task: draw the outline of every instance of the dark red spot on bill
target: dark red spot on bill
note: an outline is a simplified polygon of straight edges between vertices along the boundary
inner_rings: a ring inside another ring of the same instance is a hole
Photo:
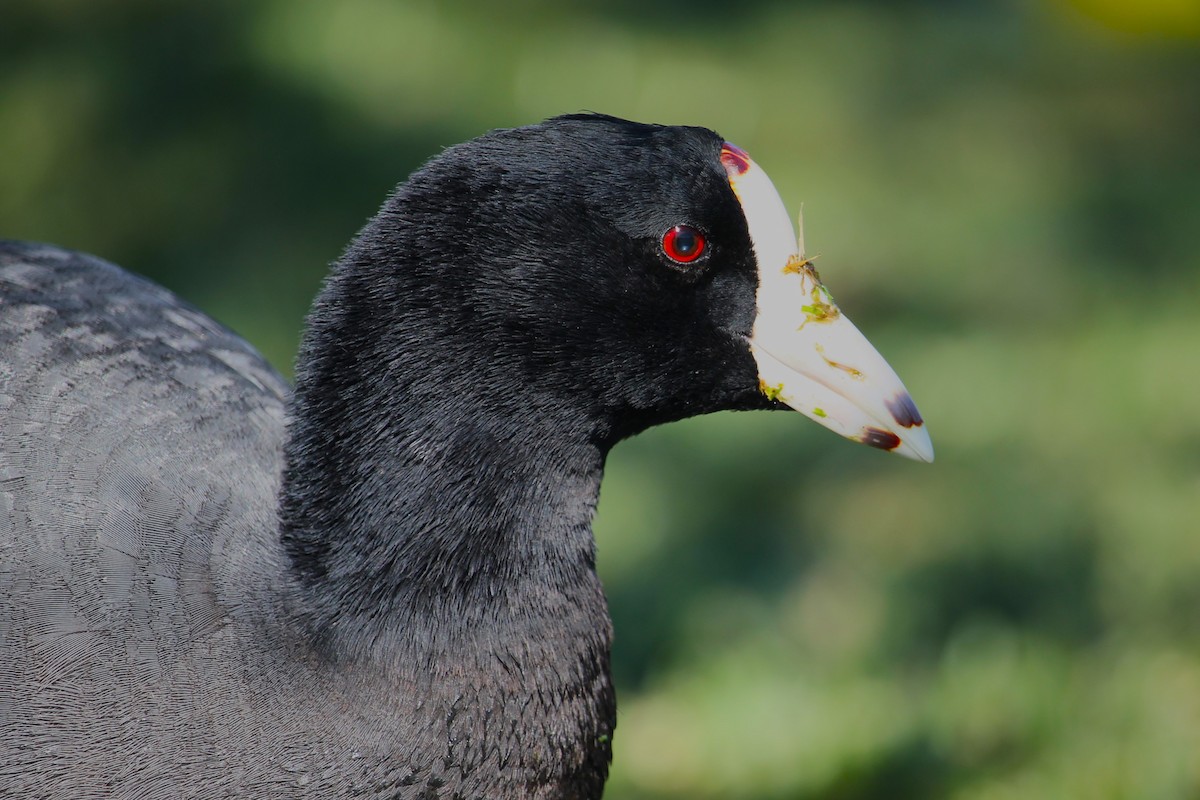
[[[906,428],[923,425],[923,420],[909,394],[905,392],[901,392],[886,402],[886,406],[898,424]]]
[[[892,432],[873,427],[867,427],[860,440],[863,443],[876,448],[888,451],[896,449],[901,443],[900,438]]]
[[[751,162],[747,153],[735,145],[725,141],[722,147],[720,159],[729,176],[734,177],[744,174],[749,168]]]

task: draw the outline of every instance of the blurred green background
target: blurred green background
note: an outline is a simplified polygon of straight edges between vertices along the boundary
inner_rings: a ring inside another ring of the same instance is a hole
[[[807,246],[843,307],[903,376],[929,423],[939,460],[923,466],[850,445],[794,414],[718,415],[651,431],[612,453],[596,528],[614,618],[621,711],[608,798],[632,800],[731,798],[1200,798],[1200,31],[1200,3],[1190,0],[1019,2],[739,2],[626,0],[491,4],[293,0],[5,0],[0,23],[0,235],[54,241],[96,253],[163,282],[245,335],[287,373],[303,316],[328,264],[396,182],[440,148],[495,128],[588,108],[648,121],[709,125],[754,154],[794,210],[804,203]]]

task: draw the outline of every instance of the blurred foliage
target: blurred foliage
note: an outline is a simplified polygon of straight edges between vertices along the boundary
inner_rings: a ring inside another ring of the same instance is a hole
[[[808,246],[843,305],[913,389],[939,450],[935,466],[916,465],[847,444],[794,414],[718,415],[662,428],[619,446],[611,457],[597,524],[601,561],[618,632],[615,659],[622,704],[609,798],[630,800],[948,798],[1183,798],[1200,796],[1200,262],[1200,12],[1194,0],[1017,2],[509,2],[271,1],[6,0],[0,30],[0,233],[88,249],[167,284],[244,334],[286,372],[304,312],[328,264],[398,179],[442,147],[487,130],[581,109],[715,128],[756,155],[794,209],[804,202]]]

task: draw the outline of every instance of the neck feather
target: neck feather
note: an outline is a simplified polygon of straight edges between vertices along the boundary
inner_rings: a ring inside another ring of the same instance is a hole
[[[302,592],[304,611],[320,649],[338,660],[373,663],[404,680],[469,683],[518,700],[527,692],[564,699],[562,714],[574,717],[548,724],[573,738],[588,761],[607,764],[607,738],[615,723],[609,664],[611,629],[602,588],[596,574],[591,527],[606,451],[600,425],[583,405],[530,385],[499,347],[486,345],[436,308],[411,304],[412,288],[379,289],[389,284],[352,263],[336,271],[315,307],[299,361],[281,498],[281,539]],[[511,686],[511,675],[537,675],[538,686]]]

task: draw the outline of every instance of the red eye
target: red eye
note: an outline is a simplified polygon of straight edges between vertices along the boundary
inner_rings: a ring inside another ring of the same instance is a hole
[[[703,234],[695,228],[688,225],[678,225],[665,232],[662,241],[662,247],[665,254],[672,260],[678,263],[690,263],[695,261],[703,254],[706,244]]]

